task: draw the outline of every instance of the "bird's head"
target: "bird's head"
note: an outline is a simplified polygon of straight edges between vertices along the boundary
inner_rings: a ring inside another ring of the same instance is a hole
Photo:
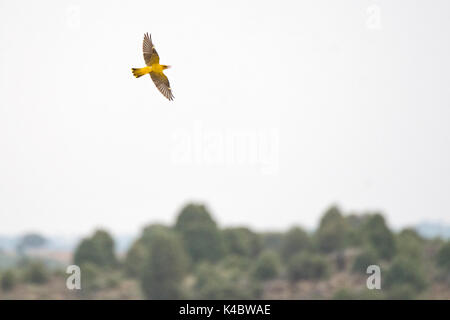
[[[169,65],[162,65],[163,69],[163,70],[171,68],[171,66]]]

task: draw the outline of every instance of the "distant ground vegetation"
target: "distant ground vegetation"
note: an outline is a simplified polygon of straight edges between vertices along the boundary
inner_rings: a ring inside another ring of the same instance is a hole
[[[295,226],[285,232],[256,232],[246,227],[220,228],[204,204],[191,203],[182,208],[174,225],[153,224],[146,226],[123,255],[117,256],[114,238],[106,230],[98,230],[88,237],[81,240],[74,251],[71,262],[81,267],[81,290],[67,290],[66,284],[67,275],[63,264],[52,264],[42,258],[27,256],[27,248],[34,248],[44,244],[45,239],[36,235],[26,238],[18,249],[19,254],[13,268],[3,268],[0,272],[0,299],[243,299],[450,299],[450,241],[438,238],[430,239],[423,238],[414,229],[405,229],[394,233],[388,226],[382,214],[375,212],[345,214],[336,206],[330,207],[323,215],[315,232],[308,232],[300,226]],[[381,269],[381,290],[369,290],[366,286],[368,265],[378,265]]]

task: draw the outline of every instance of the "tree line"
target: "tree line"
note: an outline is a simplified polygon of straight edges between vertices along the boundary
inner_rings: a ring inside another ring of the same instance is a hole
[[[360,214],[343,214],[337,206],[331,206],[323,215],[315,232],[308,232],[300,226],[293,227],[286,232],[255,232],[245,227],[219,228],[205,205],[192,203],[182,208],[173,226],[154,224],[145,227],[124,256],[119,259],[115,254],[113,237],[102,229],[81,241],[74,253],[74,263],[80,266],[82,271],[82,287],[86,295],[102,287],[101,280],[103,274],[119,270],[121,277],[132,278],[139,282],[144,297],[150,299],[258,299],[264,297],[267,283],[279,280],[293,285],[307,281],[313,282],[326,281],[336,273],[345,272],[357,276],[364,275],[368,266],[373,264],[381,266],[383,271],[383,289],[377,292],[352,288],[342,288],[332,294],[332,298],[359,299],[411,299],[425,296],[430,285],[437,282],[450,283],[450,242],[439,239],[423,239],[414,229],[405,229],[395,233],[388,227],[381,213],[371,212]]]

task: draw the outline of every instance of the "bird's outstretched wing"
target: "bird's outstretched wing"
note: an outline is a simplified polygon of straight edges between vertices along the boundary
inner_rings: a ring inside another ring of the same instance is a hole
[[[160,73],[150,72],[150,75],[154,83],[160,92],[169,100],[173,100],[174,97],[171,90],[169,81],[167,77],[167,76],[162,73]]]
[[[147,32],[144,36],[143,45],[143,54],[145,62],[147,66],[151,66],[152,64],[159,63],[159,56],[153,45],[151,37]]]

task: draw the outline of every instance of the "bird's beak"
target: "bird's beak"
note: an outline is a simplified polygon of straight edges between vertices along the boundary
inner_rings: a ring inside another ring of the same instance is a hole
[[[167,65],[166,68],[167,69],[171,68],[171,66],[169,65]]]

